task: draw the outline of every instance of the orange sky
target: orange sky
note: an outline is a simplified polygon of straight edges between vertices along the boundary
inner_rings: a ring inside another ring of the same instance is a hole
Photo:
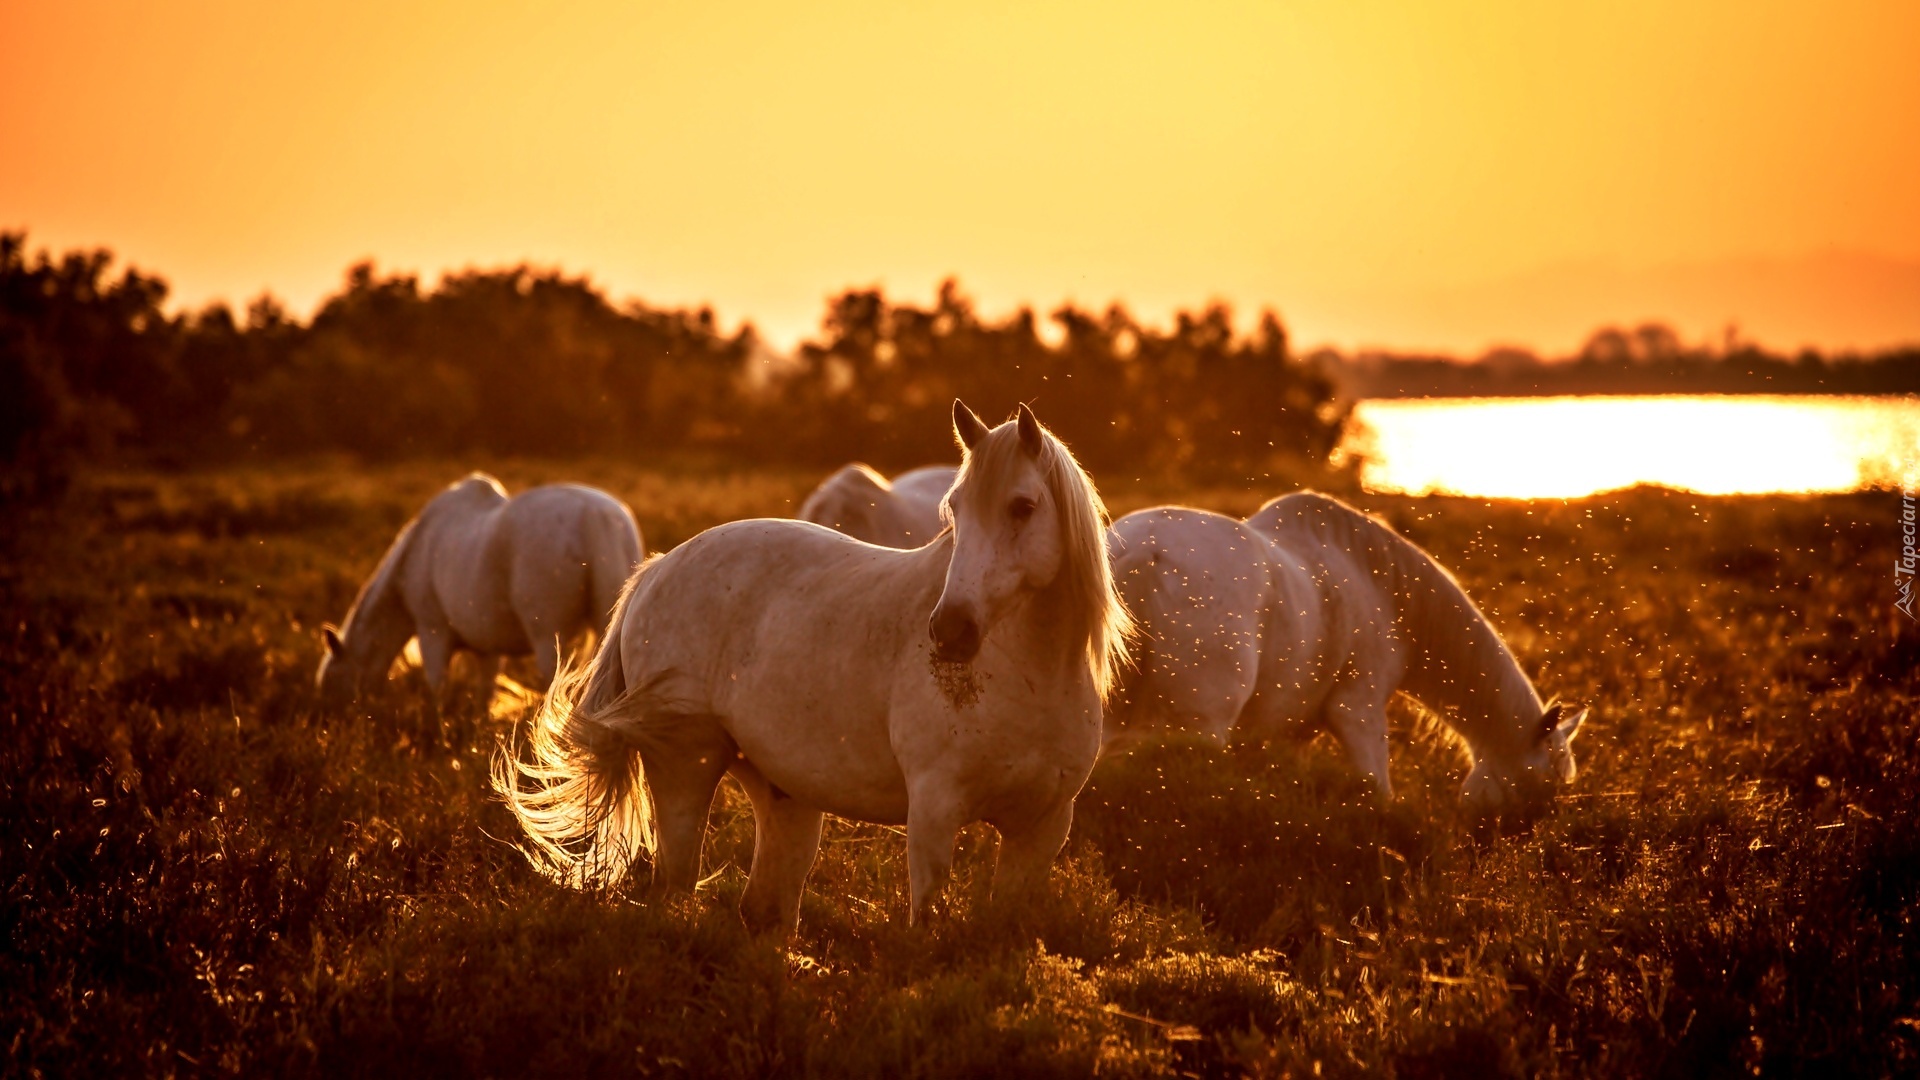
[[[184,302],[276,292],[304,313],[359,258],[418,272],[531,260],[589,274],[614,293],[663,304],[711,301],[728,322],[751,318],[781,344],[813,329],[830,290],[879,282],[900,296],[926,299],[939,278],[956,273],[987,309],[1121,298],[1150,319],[1213,297],[1279,309],[1302,341],[1476,350],[1496,340],[1564,350],[1600,321],[1665,316],[1698,338],[1733,320],[1769,344],[1876,345],[1920,335],[1920,3],[1366,3],[687,3],[117,3],[0,1],[0,227],[28,229],[36,246],[104,245],[169,279]]]

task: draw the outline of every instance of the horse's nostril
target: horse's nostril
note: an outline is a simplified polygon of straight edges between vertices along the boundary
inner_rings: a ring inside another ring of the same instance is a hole
[[[929,631],[935,647],[935,655],[943,661],[964,663],[971,660],[978,653],[981,636],[977,622],[968,614],[952,608],[941,607],[936,609],[930,620]]]

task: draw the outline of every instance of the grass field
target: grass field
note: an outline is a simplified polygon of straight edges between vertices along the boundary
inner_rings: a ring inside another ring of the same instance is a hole
[[[1526,833],[1476,838],[1452,806],[1464,766],[1446,741],[1403,710],[1393,764],[1399,802],[1379,811],[1329,740],[1290,750],[1158,744],[1099,766],[1045,900],[1013,914],[983,904],[987,827],[964,833],[951,918],[909,930],[900,831],[832,822],[792,943],[751,939],[734,914],[752,839],[745,798],[727,786],[711,824],[705,889],[690,901],[568,894],[535,875],[510,846],[514,823],[487,792],[488,760],[516,711],[471,689],[437,715],[407,677],[387,685],[355,715],[323,716],[309,702],[320,621],[340,617],[395,529],[458,468],[428,464],[364,469],[326,462],[269,470],[84,475],[58,507],[9,510],[0,546],[0,1047],[10,1074],[827,1075],[1881,1075],[1920,1072],[1920,629],[1892,610],[1898,495],[1718,500],[1648,489],[1568,503],[1361,498],[1457,572],[1546,691],[1595,705],[1576,747],[1582,775],[1553,816]],[[629,500],[654,551],[732,517],[790,512],[812,476],[498,462],[509,487],[568,477],[604,485]],[[1116,512],[1173,499],[1244,513],[1275,492],[1185,492],[1106,486]]]

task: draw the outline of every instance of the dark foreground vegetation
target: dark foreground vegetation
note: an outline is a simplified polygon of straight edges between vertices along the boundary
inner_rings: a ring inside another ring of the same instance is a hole
[[[1004,1075],[1579,1076],[1888,1075],[1920,1071],[1919,632],[1891,608],[1898,496],[1708,499],[1649,489],[1567,503],[1373,498],[1364,502],[1455,568],[1545,688],[1596,705],[1578,744],[1582,776],[1554,815],[1530,831],[1475,839],[1452,805],[1463,766],[1445,740],[1404,712],[1393,764],[1400,802],[1380,812],[1330,743],[1225,752],[1174,742],[1103,763],[1081,798],[1074,836],[1043,901],[1011,915],[982,904],[991,830],[966,832],[952,917],[923,932],[908,929],[903,839],[895,829],[833,823],[790,945],[748,938],[734,914],[752,839],[744,797],[722,788],[698,899],[570,895],[533,874],[509,844],[511,819],[487,794],[488,756],[516,718],[515,699],[469,693],[436,715],[404,674],[353,715],[319,715],[309,700],[319,621],[339,616],[397,525],[468,462],[362,467],[312,461],[272,468],[81,472],[61,499],[12,511],[0,555],[0,1058],[17,1075]],[[814,473],[495,463],[511,487],[565,477],[604,484],[631,502],[654,549],[736,516],[789,512]],[[1244,513],[1272,491],[1153,490],[1113,480],[1106,492],[1119,510],[1174,498]]]

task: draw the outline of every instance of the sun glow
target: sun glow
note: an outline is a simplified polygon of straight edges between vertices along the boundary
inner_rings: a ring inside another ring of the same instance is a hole
[[[1817,5],[1626,2],[1426,4],[1405,0],[1174,5],[1047,0],[1018,5],[826,3],[419,3],[70,0],[0,7],[0,223],[56,248],[102,244],[170,280],[181,303],[244,302],[266,287],[306,313],[360,257],[419,274],[530,261],[591,275],[617,296],[714,306],[725,319],[750,318],[783,345],[813,331],[830,291],[875,283],[919,298],[955,274],[988,310],[1119,299],[1154,320],[1219,295],[1246,312],[1277,306],[1300,342],[1474,351],[1497,342],[1566,351],[1601,322],[1667,318],[1694,340],[1736,321],[1751,338],[1775,346],[1874,347],[1920,335],[1912,299],[1920,271],[1920,106],[1920,5],[1857,0]]]
[[[1570,498],[1641,484],[1657,484],[1711,495],[1843,491],[1920,480],[1920,401],[1910,398],[1767,396],[1667,396],[1522,399],[1441,399],[1362,402],[1355,414],[1363,427],[1346,449],[1366,456],[1361,479],[1369,490],[1399,493],[1445,493],[1487,497]]]

